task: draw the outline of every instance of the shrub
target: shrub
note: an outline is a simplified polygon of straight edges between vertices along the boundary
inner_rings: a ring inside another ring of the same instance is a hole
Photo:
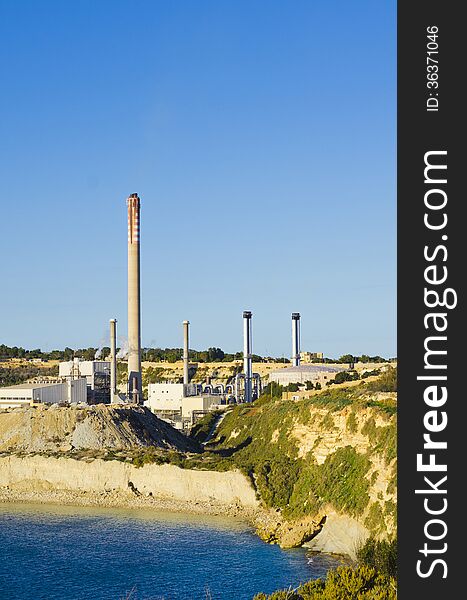
[[[392,577],[397,578],[397,538],[390,541],[378,541],[373,538],[369,538],[366,542],[357,552],[357,559],[360,564],[364,564],[368,566],[373,567],[383,574]]]
[[[370,531],[375,533],[379,533],[384,530],[385,524],[383,512],[380,502],[374,501],[371,505],[367,516],[365,520],[365,525]]]
[[[367,389],[371,391],[378,392],[397,392],[397,368],[389,367],[387,371],[382,374],[377,380],[367,383]]]
[[[281,590],[270,595],[262,594],[257,594],[253,600],[396,600],[396,579],[378,571],[374,567],[364,564],[357,567],[340,567],[329,570],[325,580],[321,579],[312,580],[300,586],[295,590]]]
[[[302,470],[291,495],[289,505],[284,513],[288,516],[295,517],[316,513],[325,503],[332,503],[337,509],[344,510],[350,514],[356,516],[362,514],[369,501],[368,491],[370,483],[365,476],[369,469],[371,464],[367,457],[357,453],[352,446],[337,449],[333,454],[327,456],[325,461],[322,465],[312,464]]]
[[[272,461],[268,460],[260,464],[255,466],[256,483],[261,494],[262,499],[268,506],[284,508],[288,505],[289,499],[299,474],[299,461],[293,460],[285,456]]]
[[[337,373],[331,383],[339,384],[342,383],[349,381],[353,381],[359,379],[359,375],[356,371],[352,370],[353,371],[344,371]]]
[[[327,413],[323,418],[321,422],[321,427],[327,430],[333,430],[334,428],[334,420],[330,413]]]
[[[348,417],[346,422],[346,426],[348,430],[352,433],[356,433],[358,429],[358,423],[354,412],[351,412]]]
[[[205,415],[195,423],[190,432],[190,436],[200,443],[204,443],[212,429],[217,418],[221,411],[213,411]]]

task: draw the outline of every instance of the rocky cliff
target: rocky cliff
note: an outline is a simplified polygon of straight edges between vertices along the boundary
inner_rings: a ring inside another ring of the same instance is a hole
[[[0,457],[0,490],[35,492],[54,491],[85,493],[92,499],[94,494],[120,494],[121,504],[126,504],[128,497],[144,497],[176,500],[187,504],[206,503],[221,506],[237,505],[246,508],[253,509],[259,507],[255,492],[248,479],[238,472],[218,472],[183,469],[170,464],[136,467],[130,463],[114,460],[89,459],[83,460],[37,456],[28,456],[22,457],[11,455]]]
[[[346,548],[346,553],[353,555],[360,544],[370,535],[379,538],[393,538],[396,530],[396,394],[392,392],[374,392],[366,383],[357,386],[346,389],[329,389],[313,397],[294,401],[264,397],[253,406],[237,406],[221,423],[215,437],[208,446],[212,453],[250,475],[264,504],[270,509],[270,518],[262,523],[258,532],[265,539],[288,547],[306,543],[319,550]]]

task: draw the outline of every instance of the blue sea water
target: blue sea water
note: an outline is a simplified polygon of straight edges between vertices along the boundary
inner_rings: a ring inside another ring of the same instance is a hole
[[[176,600],[250,600],[258,591],[271,592],[279,588],[294,587],[310,578],[324,576],[327,570],[340,564],[339,558],[327,555],[309,554],[303,549],[285,551],[261,541],[247,525],[231,518],[183,515],[140,510],[97,509],[0,504],[0,598],[6,600]]]

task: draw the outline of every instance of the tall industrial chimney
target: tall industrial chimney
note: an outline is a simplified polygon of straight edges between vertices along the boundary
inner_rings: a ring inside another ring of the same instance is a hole
[[[140,199],[136,193],[130,195],[127,200],[128,214],[128,342],[129,346],[128,361],[128,396],[130,401],[136,403],[142,403],[141,350],[141,329],[140,306]]]
[[[300,366],[300,313],[292,313],[292,366]]]
[[[110,370],[110,402],[114,403],[117,392],[117,370],[116,347],[116,327],[117,319],[110,319],[110,363],[111,361]]]
[[[244,402],[252,402],[252,348],[251,323],[252,313],[249,311],[244,311],[243,314],[244,349],[243,353],[244,359]]]
[[[184,320],[183,323],[184,342],[183,351],[183,382],[186,386],[189,382],[189,324],[190,324],[188,320]]]

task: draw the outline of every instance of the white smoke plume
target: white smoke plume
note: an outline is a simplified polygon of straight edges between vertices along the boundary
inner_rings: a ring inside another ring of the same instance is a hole
[[[105,331],[101,337],[100,342],[99,340],[98,348],[94,356],[95,360],[102,358],[102,353],[104,346],[106,346],[108,342],[109,337],[107,332]]]
[[[118,352],[116,358],[119,359],[123,359],[127,357],[129,352],[129,347],[128,340],[125,338],[119,338],[119,344],[120,348]]]

